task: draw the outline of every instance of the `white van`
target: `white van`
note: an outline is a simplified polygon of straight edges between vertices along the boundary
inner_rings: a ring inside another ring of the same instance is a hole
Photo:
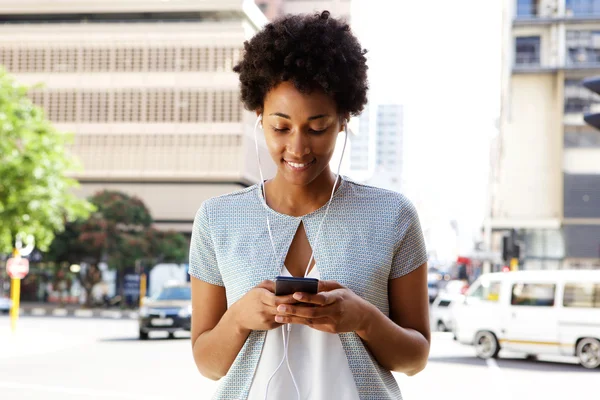
[[[585,368],[596,368],[600,366],[600,271],[566,270],[554,271],[525,271],[484,274],[477,281],[473,283],[462,299],[452,302],[453,333],[457,341],[475,346],[477,356],[484,359],[497,356],[501,348],[534,356],[546,354],[576,356]]]

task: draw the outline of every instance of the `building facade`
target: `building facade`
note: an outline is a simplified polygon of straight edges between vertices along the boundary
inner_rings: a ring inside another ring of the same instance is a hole
[[[491,227],[494,247],[498,250],[501,242],[500,238],[507,230],[516,229],[524,246],[524,269],[583,268],[600,268],[600,132],[584,124],[583,115],[588,112],[598,112],[600,98],[581,86],[581,79],[600,74],[600,0],[506,0],[504,12],[501,131],[495,159],[492,187]]]
[[[256,116],[243,109],[239,96],[238,76],[231,70],[242,56],[243,42],[268,21],[251,0],[181,0],[176,2],[120,0],[76,0],[56,2],[49,0],[24,0],[10,5],[0,4],[0,64],[24,84],[44,83],[44,87],[31,90],[30,95],[34,103],[43,107],[48,117],[59,130],[74,132],[75,138],[71,150],[84,167],[73,175],[81,184],[78,195],[88,196],[102,189],[118,190],[141,197],[151,211],[158,228],[190,232],[196,210],[208,198],[239,189],[259,181],[252,133]],[[265,151],[263,160],[270,160]]]
[[[351,17],[351,0],[256,0],[256,3],[259,7],[270,20],[288,14],[303,14],[316,12],[320,12],[324,10],[330,11],[334,17],[342,18],[349,22]]]

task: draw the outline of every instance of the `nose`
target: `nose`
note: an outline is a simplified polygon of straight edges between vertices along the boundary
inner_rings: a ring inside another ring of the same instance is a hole
[[[295,157],[301,158],[305,155],[310,153],[310,147],[307,139],[299,130],[295,130],[289,137],[289,140],[286,146],[286,151]]]

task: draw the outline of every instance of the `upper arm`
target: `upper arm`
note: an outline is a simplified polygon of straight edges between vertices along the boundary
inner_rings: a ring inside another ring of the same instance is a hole
[[[227,308],[226,292],[218,264],[217,256],[211,233],[210,221],[206,201],[197,212],[194,222],[190,244],[189,269],[192,285],[192,317],[191,338],[193,344],[200,335],[208,330],[213,329],[220,320]]]
[[[401,327],[414,329],[423,334],[426,339],[430,341],[429,300],[427,286],[427,253],[425,243],[417,211],[413,204],[404,198],[397,217],[396,228],[397,240],[392,262],[388,285],[390,312],[391,319]]]
[[[399,278],[393,279],[389,281],[389,294],[390,318],[398,325],[404,328],[408,328],[413,329],[419,332],[430,342],[429,304],[427,286],[427,264],[426,262],[410,273]]]
[[[191,340],[193,345],[199,336],[203,333],[214,328],[225,313],[227,309],[227,304],[225,288],[221,286],[211,284],[191,276],[192,292]]]

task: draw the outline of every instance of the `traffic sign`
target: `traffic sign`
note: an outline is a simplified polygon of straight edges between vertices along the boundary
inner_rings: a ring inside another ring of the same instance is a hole
[[[29,270],[29,260],[24,258],[9,258],[6,265],[7,272],[10,277],[14,279],[22,279],[28,274]]]

